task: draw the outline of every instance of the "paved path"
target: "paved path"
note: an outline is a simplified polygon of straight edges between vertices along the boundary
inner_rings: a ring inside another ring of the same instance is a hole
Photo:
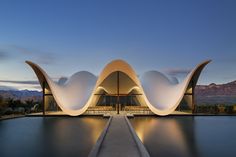
[[[100,149],[98,153],[98,157],[137,157],[141,156],[140,153],[139,149],[132,134],[126,121],[124,116],[113,116],[112,120],[106,134],[102,143]]]

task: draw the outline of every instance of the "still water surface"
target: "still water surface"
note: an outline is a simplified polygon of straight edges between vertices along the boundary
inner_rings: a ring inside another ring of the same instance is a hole
[[[144,144],[151,156],[156,157],[160,156],[161,157],[236,157],[236,116],[194,116],[196,117],[188,116],[174,116],[172,117],[136,117],[130,120],[137,134],[141,140]]]
[[[87,156],[93,146],[96,142],[100,134],[104,128],[107,121],[108,120],[101,117],[38,117],[25,117],[27,118],[22,118],[7,120],[0,121],[0,157],[41,157],[54,156],[58,157],[71,156],[81,156],[79,157]]]

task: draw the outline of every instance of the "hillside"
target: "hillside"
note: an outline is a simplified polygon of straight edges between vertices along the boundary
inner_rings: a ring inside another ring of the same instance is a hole
[[[40,101],[42,100],[42,92],[37,91],[23,90],[0,90],[0,94],[3,98],[4,99],[13,98],[11,99],[17,100],[21,100],[23,102],[27,100]]]
[[[224,84],[214,84],[214,83],[207,85],[200,85],[196,86],[195,91],[196,96],[196,100],[197,104],[232,104],[236,104],[236,81],[235,81]]]

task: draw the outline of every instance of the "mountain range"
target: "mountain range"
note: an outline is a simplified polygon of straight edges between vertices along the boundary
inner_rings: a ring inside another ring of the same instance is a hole
[[[10,98],[16,100],[21,100],[23,102],[27,100],[32,100],[36,102],[37,101],[41,101],[42,99],[42,92],[38,91],[24,90],[0,90],[0,97],[1,95],[3,99],[7,99]]]
[[[234,81],[224,84],[218,84],[212,83],[208,85],[197,85],[195,89],[195,95],[196,99],[195,99],[197,104],[230,104],[228,105],[236,104],[236,81]]]

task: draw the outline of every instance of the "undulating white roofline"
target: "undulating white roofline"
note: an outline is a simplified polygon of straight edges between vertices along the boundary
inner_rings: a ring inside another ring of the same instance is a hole
[[[191,81],[193,86],[195,86],[202,70],[210,61],[210,60],[205,61],[196,66],[187,76],[181,83],[177,83],[173,84],[170,80],[161,73],[156,71],[151,71],[147,72],[142,75],[140,81],[135,72],[130,65],[126,62],[122,60],[114,60],[106,65],[101,73],[98,78],[96,76],[89,72],[84,71],[76,73],[70,77],[70,78],[65,84],[61,85],[55,82],[49,77],[45,71],[36,64],[27,60],[26,63],[30,65],[36,74],[42,87],[44,81],[46,81],[50,89],[55,100],[62,111],[69,115],[74,116],[80,115],[84,113],[92,102],[93,97],[100,84],[113,72],[119,71],[124,73],[132,79],[137,86],[133,87],[137,90],[142,94],[141,96],[151,111],[158,115],[167,115],[173,112],[178,106],[183,98],[186,91],[190,86]]]

